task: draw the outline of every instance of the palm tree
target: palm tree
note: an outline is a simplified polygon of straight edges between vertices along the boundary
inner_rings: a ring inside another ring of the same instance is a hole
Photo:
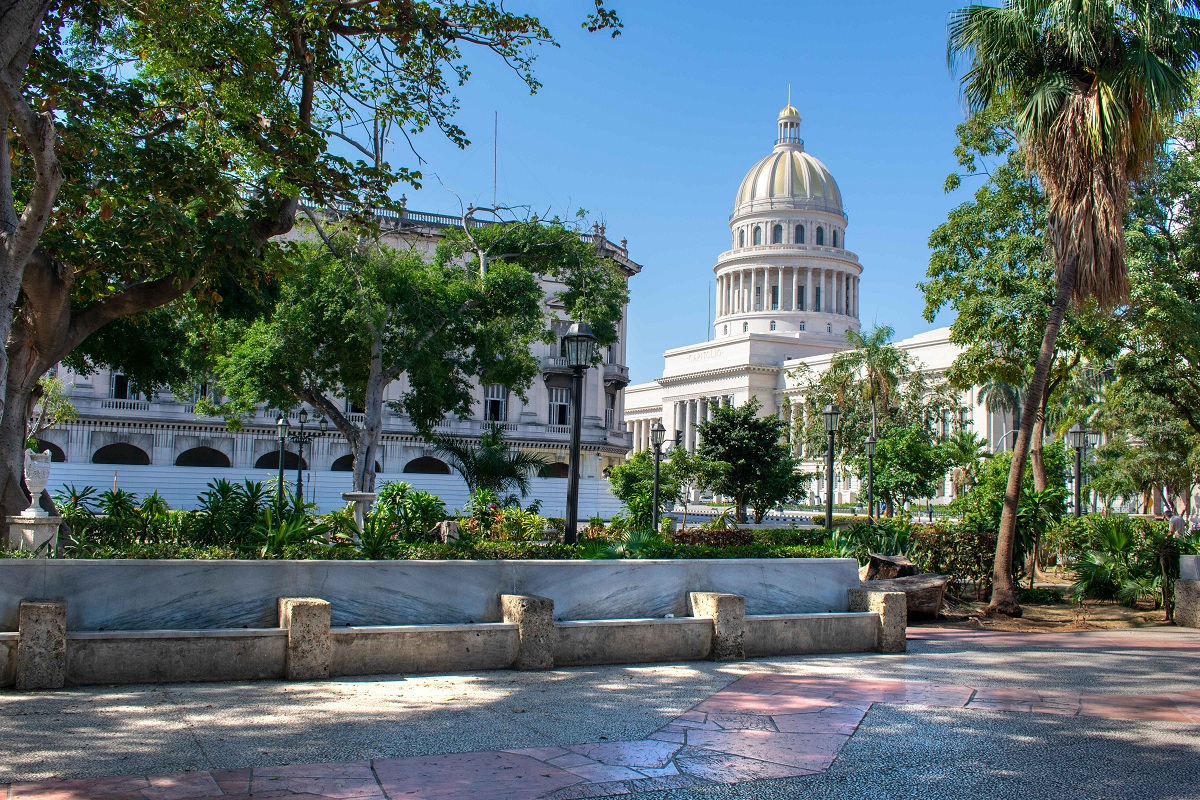
[[[503,427],[493,424],[483,432],[477,441],[467,439],[439,438],[434,441],[439,453],[464,479],[471,494],[481,489],[490,491],[501,497],[515,488],[523,496],[527,494],[531,475],[548,466],[549,462],[540,455],[510,448],[505,438]]]
[[[846,339],[852,348],[838,355],[848,369],[862,372],[862,391],[871,408],[873,436],[879,408],[890,409],[898,387],[910,370],[905,353],[891,343],[895,330],[888,326],[876,326],[864,335],[857,330],[847,330]]]
[[[1004,433],[1000,441],[1006,440],[1009,432],[1007,425],[1007,415],[1011,413],[1014,417],[1014,429],[1019,431],[1021,419],[1022,393],[1020,386],[994,378],[989,378],[980,388],[978,394],[978,402],[982,403],[986,409],[993,414],[1001,414]]]
[[[943,446],[952,468],[951,475],[955,498],[959,497],[974,483],[979,462],[987,456],[988,442],[983,437],[973,431],[959,430],[944,441]]]
[[[1058,280],[1041,347],[1023,403],[1023,418],[1034,420],[1048,380],[1060,327],[1069,302],[1093,300],[1104,310],[1128,301],[1129,287],[1125,262],[1123,222],[1131,183],[1162,144],[1164,124],[1189,101],[1189,73],[1200,61],[1200,31],[1195,0],[1005,0],[1001,7],[970,5],[949,15],[948,58],[951,66],[967,65],[960,84],[970,113],[977,113],[1002,102],[1014,105],[1016,134],[1028,165],[1043,186],[1049,205],[1047,234],[1055,259]],[[987,613],[1020,616],[1010,569],[1019,501],[1031,436],[1031,426],[1025,425],[1016,438],[998,538],[992,596]]]

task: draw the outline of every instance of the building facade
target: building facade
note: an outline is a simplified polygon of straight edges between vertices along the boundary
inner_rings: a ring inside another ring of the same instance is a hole
[[[197,397],[178,397],[166,392],[149,398],[135,394],[125,376],[105,370],[82,376],[59,366],[57,372],[79,414],[77,421],[47,430],[40,439],[56,461],[76,464],[149,465],[172,471],[193,468],[248,470],[277,468],[281,457],[275,422],[279,411],[260,407],[237,433],[227,430],[223,420],[196,414]],[[512,445],[543,454],[552,464],[542,477],[565,477],[568,462],[571,371],[556,345],[538,344],[542,373],[530,388],[524,401],[501,386],[475,385],[473,413],[468,419],[448,419],[436,432],[462,438],[478,437],[489,425],[501,425]],[[602,367],[587,370],[584,386],[581,474],[586,478],[600,478],[607,467],[621,461],[632,447],[624,422],[624,389],[629,380],[625,356],[626,319],[620,320],[618,341],[604,351]],[[407,418],[384,405],[384,431],[377,465],[383,474],[450,475],[450,468],[438,457],[432,445],[419,436]],[[381,216],[382,242],[393,247],[417,249],[430,256],[446,232],[465,223],[462,218],[407,210]],[[350,472],[353,458],[344,439],[332,427],[305,449],[302,469],[319,472]],[[583,237],[616,263],[628,279],[643,269],[629,258],[626,243],[611,243],[598,227]],[[549,325],[561,336],[569,324],[554,294],[563,287],[551,281],[543,281]],[[285,468],[294,469],[301,461],[293,444],[282,455]],[[402,379],[387,388],[384,401],[398,398],[406,388]],[[341,400],[352,419],[362,411]],[[297,426],[298,407],[289,411],[293,432]],[[492,223],[468,218],[466,224],[481,227]],[[292,236],[306,235],[299,229]]]
[[[800,115],[790,104],[778,114],[774,149],[752,166],[738,188],[729,220],[731,248],[718,256],[713,271],[717,286],[714,329],[711,340],[665,351],[662,378],[626,389],[626,420],[635,451],[650,448],[650,426],[660,421],[667,430],[667,439],[691,450],[699,443],[699,427],[720,405],[740,405],[757,396],[764,414],[778,414],[789,421],[802,411],[802,390],[797,376],[804,365],[816,375],[827,369],[834,353],[847,348],[846,332],[859,330],[859,290],[863,269],[856,254],[846,248],[848,220],[837,183],[826,166],[807,151],[799,135]],[[937,376],[951,365],[958,352],[944,327],[896,343],[915,357],[923,370]],[[966,424],[1000,449],[1005,446],[1012,419],[982,408],[974,389],[960,394]],[[833,486],[836,503],[858,503],[860,487],[855,477],[840,473]],[[809,500],[826,496],[823,478],[813,480]]]

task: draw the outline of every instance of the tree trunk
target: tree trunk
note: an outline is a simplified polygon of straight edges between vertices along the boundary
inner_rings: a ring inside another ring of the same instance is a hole
[[[23,408],[28,408],[32,400],[32,391],[10,382],[6,393],[9,400],[9,412],[0,417],[0,465],[2,485],[0,489],[0,506],[6,516],[17,514],[29,505],[29,495],[23,485],[23,477],[26,424],[27,415],[18,412]]]
[[[986,614],[995,615],[1020,616],[1022,612],[1016,596],[1012,573],[1013,550],[1016,532],[1018,505],[1023,485],[1024,473],[1032,436],[1032,426],[1027,424],[1020,428],[1014,444],[1011,467],[1006,488],[993,572],[992,596]],[[1041,347],[1030,384],[1025,395],[1022,416],[1027,420],[1035,417],[1045,392],[1056,351],[1056,340],[1071,297],[1078,268],[1078,257],[1073,257],[1059,270],[1055,300],[1050,311]]]
[[[353,482],[353,490],[357,492],[375,492],[377,454],[382,432],[382,409],[384,402],[384,391],[387,381],[384,373],[382,361],[382,341],[377,335],[372,345],[372,355],[366,387],[364,405],[364,426],[354,448]]]
[[[1035,490],[1039,492],[1044,491],[1048,485],[1044,456],[1045,403],[1043,404],[1031,429],[1030,461],[1033,477]]]

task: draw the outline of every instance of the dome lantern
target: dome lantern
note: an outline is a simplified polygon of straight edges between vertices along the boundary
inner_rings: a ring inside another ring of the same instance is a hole
[[[801,118],[797,110],[790,103],[781,110],[778,119],[778,133],[776,144],[795,147],[802,151],[804,142],[799,135]]]

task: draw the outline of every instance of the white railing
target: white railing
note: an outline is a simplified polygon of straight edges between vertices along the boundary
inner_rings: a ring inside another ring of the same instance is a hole
[[[141,400],[109,399],[101,400],[100,405],[101,409],[144,411],[149,410],[151,404],[147,401]]]

